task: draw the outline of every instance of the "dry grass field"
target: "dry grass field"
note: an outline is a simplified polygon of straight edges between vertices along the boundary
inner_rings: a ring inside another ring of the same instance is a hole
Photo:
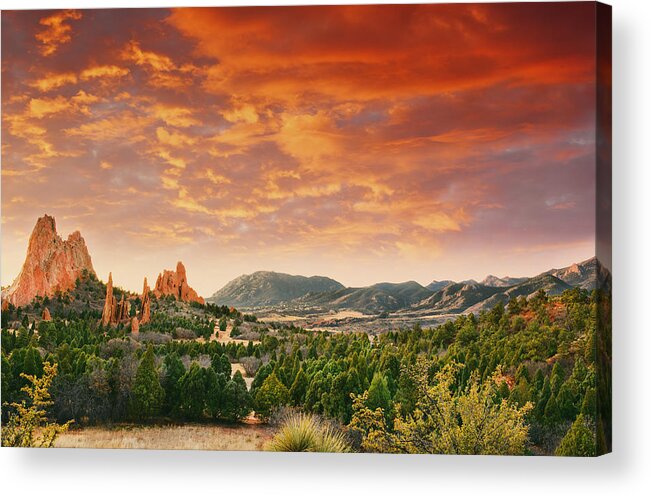
[[[55,446],[63,448],[110,448],[117,449],[121,448],[138,449],[184,449],[241,451],[262,450],[264,445],[272,436],[272,432],[268,427],[248,424],[228,426],[224,425],[212,425],[191,424],[187,425],[149,426],[118,426],[113,428],[99,427],[92,427],[72,430],[61,435],[57,440]]]

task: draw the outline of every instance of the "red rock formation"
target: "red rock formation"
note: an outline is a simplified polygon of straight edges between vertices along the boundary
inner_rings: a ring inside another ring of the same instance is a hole
[[[113,288],[112,273],[109,274],[101,323],[104,326],[130,320],[130,312],[131,306],[129,301],[125,299],[123,294],[119,302],[117,300],[113,294]]]
[[[197,294],[195,290],[188,285],[186,271],[183,263],[179,261],[177,264],[176,271],[166,270],[158,276],[154,290],[154,294],[158,297],[170,295],[174,296],[178,300],[189,302],[197,302],[201,304],[205,304],[205,300]]]
[[[142,297],[141,299],[142,301],[140,319],[140,324],[145,324],[150,322],[151,304],[150,290],[147,282],[147,278],[145,276],[144,280]]]
[[[116,298],[113,294],[113,290],[112,273],[109,273],[109,276],[106,290],[105,301],[103,310],[102,315],[102,325],[105,326],[116,322],[117,304]]]
[[[131,334],[136,335],[139,333],[139,324],[138,319],[137,317],[133,317],[131,320]]]
[[[117,307],[116,314],[116,321],[115,323],[124,321],[130,319],[130,302],[124,298],[123,294],[122,297]]]
[[[42,313],[42,320],[45,321],[51,321],[52,319],[51,315],[48,308],[46,307],[45,307]]]
[[[74,288],[76,280],[86,271],[90,274],[95,274],[91,259],[84,240],[78,230],[69,235],[65,241],[57,234],[55,219],[50,216],[46,215],[38,219],[30,238],[26,258],[20,273],[13,283],[2,295],[3,300],[17,306],[23,306],[28,304],[37,296],[52,296],[58,291],[64,292]]]

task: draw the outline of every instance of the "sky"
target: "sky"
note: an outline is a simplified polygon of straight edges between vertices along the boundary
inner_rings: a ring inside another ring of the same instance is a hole
[[[42,214],[54,215],[61,236],[80,229],[102,281],[112,271],[115,284],[133,290],[182,259],[191,285],[206,297],[239,275],[261,270],[333,277],[348,286],[415,280],[425,285],[433,280],[532,275],[593,257],[595,240],[595,46],[594,3],[577,3],[479,4],[183,9],[123,9],[2,12],[2,285],[8,285],[21,269],[31,229]]]

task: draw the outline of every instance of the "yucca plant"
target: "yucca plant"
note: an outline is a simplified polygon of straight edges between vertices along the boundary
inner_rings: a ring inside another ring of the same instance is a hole
[[[321,421],[314,415],[295,412],[287,416],[277,433],[266,448],[270,451],[287,452],[328,452],[341,453],[350,452],[350,447],[343,432],[339,431],[329,424]]]

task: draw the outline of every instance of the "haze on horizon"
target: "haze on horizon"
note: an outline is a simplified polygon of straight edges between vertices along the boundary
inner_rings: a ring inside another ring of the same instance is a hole
[[[105,281],[110,270],[115,284],[138,292],[144,275],[153,283],[158,272],[184,261],[190,284],[206,297],[235,277],[258,270],[329,276],[349,286],[413,280],[426,284],[433,279],[482,279],[486,274],[529,276],[594,256],[595,204],[595,43],[593,3],[571,4],[458,4],[452,5],[30,11],[2,12],[2,285],[10,284],[24,261],[28,238],[38,216],[54,215],[61,236],[79,229],[87,242],[98,276]]]

